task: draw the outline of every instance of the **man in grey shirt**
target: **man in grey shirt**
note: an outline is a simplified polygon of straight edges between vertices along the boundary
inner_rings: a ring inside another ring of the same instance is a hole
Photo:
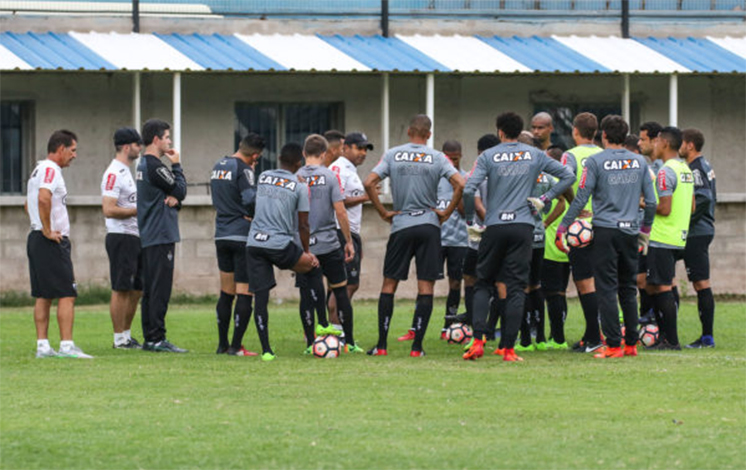
[[[576,196],[557,230],[558,246],[567,251],[564,239],[568,227],[576,218],[592,195],[594,236],[593,252],[595,281],[602,327],[607,346],[593,357],[600,358],[612,358],[637,355],[637,305],[635,293],[635,279],[639,238],[641,248],[645,249],[654,217],[656,205],[652,177],[644,158],[623,148],[624,141],[629,128],[621,116],[610,115],[603,119],[600,126],[605,150],[587,159]],[[621,348],[622,336],[618,317],[617,296],[623,313],[625,328],[625,349]],[[638,222],[639,197],[644,194],[645,214],[641,227]]]
[[[365,181],[364,185],[371,201],[383,220],[392,224],[384,262],[384,279],[378,306],[379,334],[377,346],[369,351],[369,355],[387,355],[387,337],[394,306],[394,295],[400,281],[407,279],[411,258],[415,258],[417,267],[418,291],[415,313],[415,336],[410,357],[423,357],[422,343],[432,311],[434,282],[438,278],[440,271],[438,254],[441,248],[440,225],[446,221],[460,202],[465,181],[444,154],[425,145],[431,134],[432,121],[426,115],[416,115],[411,119],[408,130],[409,143],[388,150],[379,163]],[[442,210],[436,209],[439,182],[442,177],[448,179],[455,190],[449,206]],[[390,177],[393,202],[393,210],[386,209],[379,199],[377,184],[386,177]]]

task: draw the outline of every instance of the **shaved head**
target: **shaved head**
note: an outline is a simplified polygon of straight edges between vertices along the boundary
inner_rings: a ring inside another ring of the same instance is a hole
[[[549,113],[545,112],[540,112],[536,114],[532,118],[531,122],[532,124],[537,123],[543,123],[549,125],[553,125],[553,119],[551,115]]]
[[[539,144],[538,147],[545,151],[551,144],[551,135],[554,130],[552,116],[546,112],[542,112],[535,114],[531,121],[531,130],[533,135]]]
[[[409,129],[412,134],[421,138],[428,138],[432,127],[432,123],[430,119],[427,115],[421,114],[416,115],[410,120]]]

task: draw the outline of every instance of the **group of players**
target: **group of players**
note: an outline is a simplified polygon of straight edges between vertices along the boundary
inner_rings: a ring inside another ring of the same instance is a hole
[[[544,112],[533,117],[529,133],[519,115],[508,112],[497,117],[497,134],[484,135],[478,142],[479,155],[470,175],[460,169],[461,143],[445,141],[442,152],[427,147],[432,121],[425,115],[413,116],[408,129],[409,143],[387,150],[364,183],[356,172],[373,146],[364,134],[333,131],[308,136],[303,145],[288,143],[278,152],[278,169],[254,173],[266,145],[262,137],[252,133],[243,138],[236,152],[217,161],[209,177],[215,214],[215,240],[220,278],[220,295],[216,306],[219,354],[253,356],[241,343],[253,312],[265,362],[276,358],[269,341],[268,314],[269,293],[276,284],[273,267],[295,272],[307,354],[316,335],[341,335],[347,352],[364,352],[355,340],[352,298],[360,284],[362,204],[369,202],[391,227],[378,306],[378,341],[368,355],[388,355],[387,340],[398,282],[406,280],[414,257],[418,292],[412,327],[399,341],[412,340],[411,357],[424,356],[423,342],[432,312],[435,281],[443,278],[446,263],[449,288],[443,329],[455,321],[471,325],[475,334],[462,357],[472,360],[484,356],[485,342],[500,338],[494,352],[507,361],[522,360],[515,352],[569,348],[564,335],[567,306],[565,294],[572,271],[586,322],[585,334],[571,349],[604,358],[637,355],[637,321],[656,322],[662,331],[655,349],[680,349],[676,325],[678,304],[674,276],[676,260],[683,258],[697,294],[703,335],[689,347],[713,347],[714,302],[709,283],[708,247],[714,235],[715,177],[703,155],[704,137],[697,129],[681,130],[651,122],[641,125],[639,139],[630,135],[627,123],[620,116],[608,116],[599,123],[592,113],[580,113],[573,121],[574,148],[565,151],[551,144],[552,118]],[[178,213],[187,190],[178,152],[171,148],[169,124],[152,118],[143,125],[142,135],[130,128],[119,129],[114,136],[116,154],[101,183],[112,288],[111,309],[115,348],[168,352],[187,352],[166,340],[165,318],[172,289],[175,243],[179,242]],[[39,163],[29,179],[27,205],[32,229],[28,241],[32,294],[36,299],[37,357],[90,357],[72,342],[73,305],[76,294],[70,251],[65,185],[60,171],[76,157],[77,137],[69,131],[56,131],[49,140],[47,159]],[[594,239],[587,247],[567,247],[566,228],[578,217],[593,222]],[[51,299],[57,299],[61,340],[59,352],[50,346],[47,335]],[[130,329],[142,291],[143,345],[131,336]],[[390,179],[392,206],[385,205],[378,194],[381,181]],[[466,313],[458,315],[463,278]],[[545,303],[550,321],[549,340],[545,335]],[[137,159],[136,179],[131,178],[130,164]],[[635,293],[639,287],[641,300],[639,311]],[[229,342],[231,317],[235,326]]]

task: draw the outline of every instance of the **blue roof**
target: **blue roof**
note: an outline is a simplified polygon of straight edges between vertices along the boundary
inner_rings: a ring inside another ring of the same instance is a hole
[[[47,69],[81,70],[116,70],[117,68],[68,34],[44,33],[36,33],[30,32],[24,33],[0,32],[0,44],[34,68]]]
[[[283,71],[288,70],[281,65],[234,36],[215,34],[211,35],[195,34],[188,35],[180,34],[161,34],[155,33],[155,35],[191,59],[207,69],[218,70],[254,70],[263,71],[276,70]]]
[[[490,37],[476,36],[481,40],[519,62],[537,71],[546,72],[583,72],[587,73],[598,72],[612,72],[608,68],[580,54],[552,38],[534,36],[528,37],[504,37],[494,36]]]
[[[684,39],[670,37],[662,38],[646,37],[648,38],[633,38],[646,46],[696,72],[746,72],[746,59],[735,54],[706,39],[689,37]]]
[[[426,72],[435,71],[450,72],[450,69],[441,64],[397,38],[385,38],[381,35],[369,36],[356,35],[351,37],[338,35],[329,36],[317,35],[322,39],[351,57],[374,70],[412,72],[417,71]]]

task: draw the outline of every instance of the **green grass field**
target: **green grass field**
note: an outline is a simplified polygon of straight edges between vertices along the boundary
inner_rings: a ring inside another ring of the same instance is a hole
[[[388,357],[374,358],[359,354],[326,361],[302,355],[303,340],[295,303],[270,306],[270,334],[278,359],[266,364],[255,358],[215,356],[216,337],[212,305],[173,306],[167,319],[170,340],[192,351],[184,356],[113,350],[108,306],[81,307],[77,311],[75,339],[95,360],[34,359],[34,324],[30,308],[0,309],[0,464],[3,469],[58,468],[112,469],[233,468],[671,468],[746,468],[746,309],[744,303],[718,303],[716,321],[717,350],[642,352],[639,358],[601,361],[568,352],[525,352],[523,363],[505,363],[492,355],[474,363],[460,360],[459,347],[438,340],[442,300],[437,307],[425,345],[428,356],[421,359],[408,358],[409,345],[391,341]],[[376,340],[376,303],[356,303],[357,342],[367,348]],[[690,342],[700,333],[695,303],[685,302],[680,313],[681,341]],[[398,301],[392,331],[394,338],[405,331],[411,318],[412,302]],[[567,338],[577,339],[583,322],[578,303],[571,303]],[[253,324],[244,343],[251,349],[259,348]],[[54,320],[50,334],[55,349],[59,342]]]

